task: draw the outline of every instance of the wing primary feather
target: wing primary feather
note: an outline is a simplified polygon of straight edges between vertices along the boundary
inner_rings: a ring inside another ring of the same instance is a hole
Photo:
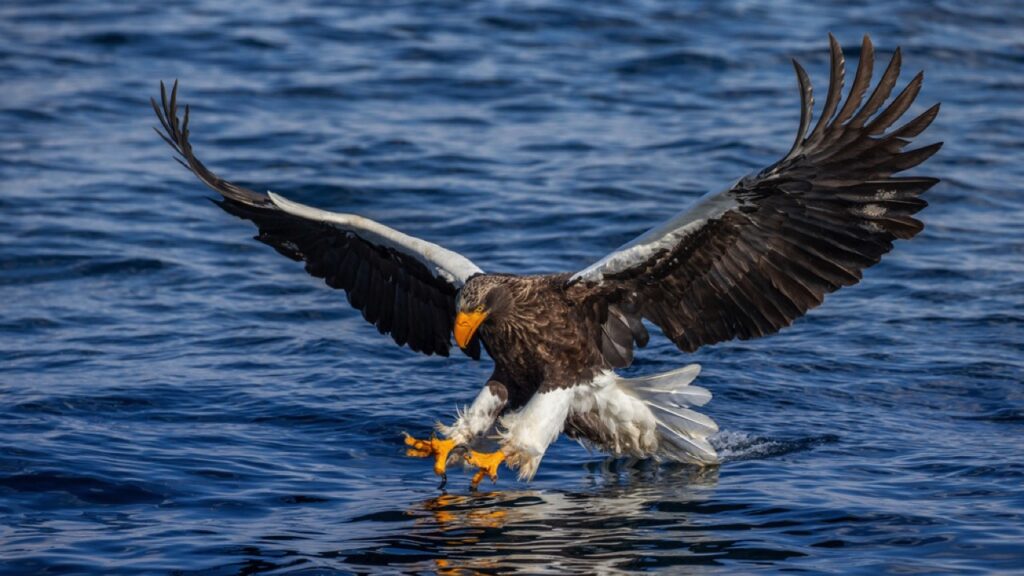
[[[872,79],[874,59],[874,48],[869,36],[864,35],[860,52],[858,66],[855,77],[846,101],[832,124],[833,127],[839,127],[851,117],[860,105]]]
[[[162,133],[154,126],[153,129],[167,144],[173,147],[176,147],[175,143],[170,140],[166,135]],[[188,165],[184,163],[181,159],[176,156],[175,155],[174,160],[176,161],[187,169],[191,171]]]
[[[867,135],[877,135],[882,133],[905,113],[916,98],[919,92],[923,78],[923,72],[919,72],[904,89],[883,112],[882,112],[865,127],[865,131]]]
[[[792,147],[786,158],[790,158],[796,155],[802,147],[805,135],[812,119],[813,111],[813,89],[808,76],[801,64],[794,58],[792,62],[797,76],[801,99],[801,115],[797,134]]]
[[[894,131],[894,132],[886,138],[912,138],[917,136],[927,128],[935,119],[940,109],[940,103],[936,103],[921,114]]]
[[[824,106],[818,121],[808,140],[814,142],[822,135],[825,129],[829,124],[837,108],[844,85],[845,61],[841,46],[833,34],[829,33],[830,49],[830,76],[828,92]]]
[[[181,131],[184,139],[188,142],[189,129],[188,131],[190,112],[190,105],[186,104],[183,117]]]
[[[155,98],[150,97],[150,102],[153,109],[165,132],[170,133],[170,128],[160,108],[157,104]],[[158,134],[173,147],[175,145],[154,127]]]
[[[882,77],[866,103],[848,124],[850,128],[861,128],[878,110],[889,96],[900,74],[901,62],[901,49],[897,47]]]
[[[162,108],[166,114],[169,109],[166,88],[164,81],[160,81],[161,104]],[[174,81],[177,82],[177,80]]]
[[[884,163],[885,169],[891,173],[897,173],[908,169],[918,165],[925,161],[940,150],[944,142],[937,142],[932,144],[905,152],[896,156],[894,160],[890,160]]]
[[[175,79],[171,92],[169,109],[171,113],[170,115],[170,119],[174,127],[176,132],[178,132],[177,105],[178,80]]]

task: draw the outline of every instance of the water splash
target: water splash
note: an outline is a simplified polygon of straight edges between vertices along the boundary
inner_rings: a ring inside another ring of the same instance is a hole
[[[711,438],[711,443],[718,452],[722,462],[739,461],[771,458],[815,449],[819,446],[839,442],[839,437],[835,435],[827,435],[811,436],[793,439],[775,439],[753,435],[741,432],[723,430]]]

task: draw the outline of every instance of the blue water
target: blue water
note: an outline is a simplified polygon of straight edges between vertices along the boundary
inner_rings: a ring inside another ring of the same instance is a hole
[[[365,572],[524,573],[707,572],[979,573],[1024,570],[1024,13],[1019,4],[900,1],[853,7],[844,2],[745,2],[731,6],[637,0],[603,6],[565,0],[523,3],[336,3],[168,2],[150,5],[5,1],[0,9],[0,570],[7,573],[308,574]],[[942,114],[920,141],[946,141],[942,152],[917,172],[944,179],[928,194],[925,231],[790,329],[762,341],[722,344],[686,357],[660,337],[641,353],[632,373],[649,373],[700,361],[725,463],[712,470],[607,460],[564,439],[551,448],[534,483],[517,483],[509,472],[470,495],[467,474],[453,473],[448,494],[438,492],[427,461],[404,458],[400,431],[423,434],[472,397],[490,372],[489,362],[419,357],[379,335],[336,293],[253,239],[250,225],[220,212],[154,133],[149,100],[162,80],[180,79],[198,154],[225,176],[311,204],[358,212],[465,253],[488,271],[575,271],[710,189],[719,189],[784,153],[797,126],[798,99],[789,57],[802,59],[822,93],[827,82],[827,31],[836,32],[854,62],[861,33],[870,32],[882,58],[902,44],[906,72],[927,71],[916,112],[942,100]]]

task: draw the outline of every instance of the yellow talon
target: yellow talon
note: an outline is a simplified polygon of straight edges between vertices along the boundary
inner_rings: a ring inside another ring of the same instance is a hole
[[[446,464],[449,454],[456,444],[452,439],[439,439],[433,436],[428,440],[420,440],[413,437],[405,432],[405,444],[409,447],[406,452],[407,456],[416,457],[428,457],[433,455],[435,459],[434,468],[435,475],[444,476],[446,472]]]
[[[498,468],[505,459],[505,454],[500,450],[490,453],[483,453],[471,451],[465,460],[470,464],[479,468],[473,477],[470,486],[471,490],[475,490],[486,475],[494,482],[497,480],[497,476]]]

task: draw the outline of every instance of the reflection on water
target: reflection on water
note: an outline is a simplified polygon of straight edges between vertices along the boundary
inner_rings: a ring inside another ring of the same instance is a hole
[[[444,494],[421,501],[404,512],[412,521],[398,524],[395,529],[364,541],[362,552],[346,557],[354,565],[386,564],[393,567],[422,568],[429,566],[448,574],[519,570],[535,573],[587,573],[690,564],[709,564],[738,553],[749,559],[757,556],[756,551],[732,549],[736,542],[716,536],[703,525],[715,506],[713,499],[719,475],[719,467],[701,468],[679,465],[658,466],[648,462],[633,465],[619,461],[606,461],[591,466],[591,489],[576,491],[506,489],[474,494]],[[780,558],[780,552],[773,551],[769,558]]]

